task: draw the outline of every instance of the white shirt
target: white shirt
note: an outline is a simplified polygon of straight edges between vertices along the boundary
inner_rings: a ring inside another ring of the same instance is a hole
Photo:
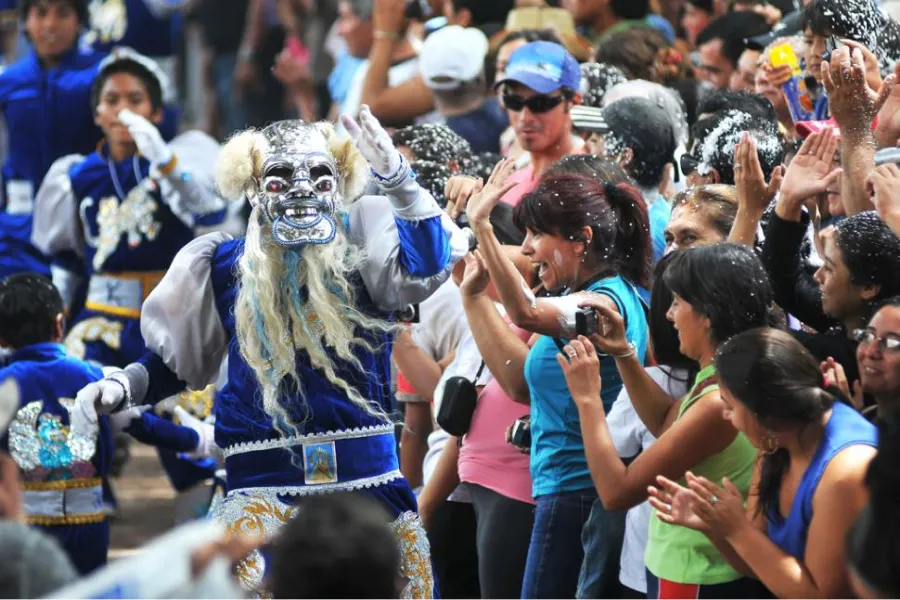
[[[646,594],[645,553],[647,543],[650,517],[653,509],[647,501],[629,510],[626,517],[626,527],[620,565],[620,583],[632,589]],[[624,458],[634,457],[640,452],[650,447],[656,440],[641,420],[636,411],[628,394],[627,389],[623,386],[607,417],[610,433],[619,455]],[[693,381],[687,381],[687,370],[655,367],[647,367],[646,372],[669,395],[678,398],[686,394]]]

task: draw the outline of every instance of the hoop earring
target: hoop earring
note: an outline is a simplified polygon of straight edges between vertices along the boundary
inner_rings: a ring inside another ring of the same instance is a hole
[[[765,455],[769,455],[773,454],[780,449],[779,443],[776,436],[770,431],[765,435],[762,441],[762,445],[761,449]]]

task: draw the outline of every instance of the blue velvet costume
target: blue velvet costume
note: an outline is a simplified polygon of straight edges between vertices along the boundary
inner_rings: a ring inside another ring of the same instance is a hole
[[[76,153],[85,154],[92,152],[102,135],[94,123],[90,99],[90,90],[103,54],[92,50],[82,50],[75,48],[63,55],[58,66],[48,70],[42,67],[35,51],[31,48],[27,55],[0,73],[0,108],[6,121],[9,137],[9,155],[3,167],[2,208],[0,215],[0,278],[14,273],[29,271],[50,276],[49,262],[31,243],[33,202],[36,193],[53,162],[63,156]]]
[[[194,131],[177,138],[170,145],[184,167],[166,177],[153,170],[148,160],[136,156],[117,163],[107,158],[105,145],[85,158],[69,156],[55,162],[36,200],[34,245],[49,256],[67,253],[81,256],[89,279],[86,305],[75,317],[65,345],[70,354],[100,365],[122,367],[139,359],[146,349],[140,330],[140,305],[164,274],[177,252],[194,237],[194,226],[216,224],[224,218],[224,203],[214,194],[210,171],[219,147],[214,140]],[[193,451],[197,443],[197,434],[147,412],[124,431],[141,441],[158,447],[165,470],[177,492],[213,477],[216,464],[212,459],[189,461],[178,457],[175,451]],[[54,271],[54,281],[70,307],[77,274]],[[198,166],[198,157],[207,164]]]
[[[114,46],[126,46],[144,55],[156,58],[172,56],[178,51],[176,43],[180,36],[181,22],[180,13],[176,10],[167,15],[155,14],[144,0],[91,0],[89,7],[91,11],[92,21],[91,29],[86,35],[86,41],[96,49],[107,52]],[[178,3],[168,2],[174,6]]]
[[[278,403],[286,409],[294,425],[276,427],[259,400],[262,392],[255,373],[244,360],[238,342],[234,310],[241,283],[238,262],[244,251],[244,240],[216,233],[199,238],[184,248],[143,308],[142,327],[149,351],[140,361],[148,375],[149,387],[144,402],[156,402],[189,384],[194,388],[213,375],[213,367],[223,354],[228,356],[228,382],[216,399],[215,443],[224,450],[228,493],[222,502],[214,506],[210,516],[236,531],[272,535],[293,515],[292,499],[311,494],[358,490],[376,499],[395,517],[394,528],[401,546],[404,575],[410,580],[407,595],[424,598],[435,593],[427,540],[418,520],[415,497],[400,472],[393,423],[369,414],[349,400],[347,394],[312,366],[306,350],[296,352],[296,366],[302,392],[284,387]],[[351,279],[355,294],[355,308],[362,314],[390,322],[395,311],[426,298],[448,278],[453,264],[469,250],[463,236],[426,192],[410,176],[393,188],[382,185],[384,196],[365,196],[355,202],[343,216],[340,234],[366,249],[366,261]],[[360,366],[346,362],[328,350],[337,375],[384,412],[392,413],[393,399],[390,387],[390,347],[393,334],[356,328],[355,334],[375,350],[356,345],[353,352]],[[259,585],[265,569],[265,556],[255,552],[238,571],[248,588]],[[173,306],[186,296],[192,297],[191,316],[172,313]],[[297,290],[297,301],[302,303],[305,292],[295,272],[284,285]]]
[[[3,442],[22,472],[25,508],[30,524],[42,527],[47,532],[57,538],[81,573],[86,573],[106,564],[109,541],[109,525],[103,512],[101,478],[107,474],[112,457],[112,437],[108,418],[102,417],[99,422],[99,433],[96,439],[75,436],[69,431],[70,408],[66,404],[72,402],[80,388],[103,377],[101,368],[67,356],[62,345],[54,343],[42,343],[22,348],[12,353],[8,365],[0,370],[0,381],[14,377],[20,389],[20,407]]]

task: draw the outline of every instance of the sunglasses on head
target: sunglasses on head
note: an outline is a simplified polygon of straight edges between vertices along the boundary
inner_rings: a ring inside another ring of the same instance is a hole
[[[688,175],[697,170],[701,162],[699,159],[690,154],[686,153],[681,155],[680,162],[681,171],[684,175]]]
[[[533,114],[540,114],[549,112],[558,106],[566,99],[565,95],[554,96],[536,95],[526,99],[518,95],[509,92],[505,92],[502,97],[505,108],[514,112],[521,112],[526,106]]]

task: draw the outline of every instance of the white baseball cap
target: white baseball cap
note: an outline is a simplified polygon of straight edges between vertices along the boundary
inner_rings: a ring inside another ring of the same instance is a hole
[[[463,83],[475,80],[482,73],[489,46],[488,40],[483,32],[475,28],[466,28],[453,25],[444,27],[428,36],[423,43],[419,58],[420,72],[427,87],[434,90],[452,90],[458,88]]]

